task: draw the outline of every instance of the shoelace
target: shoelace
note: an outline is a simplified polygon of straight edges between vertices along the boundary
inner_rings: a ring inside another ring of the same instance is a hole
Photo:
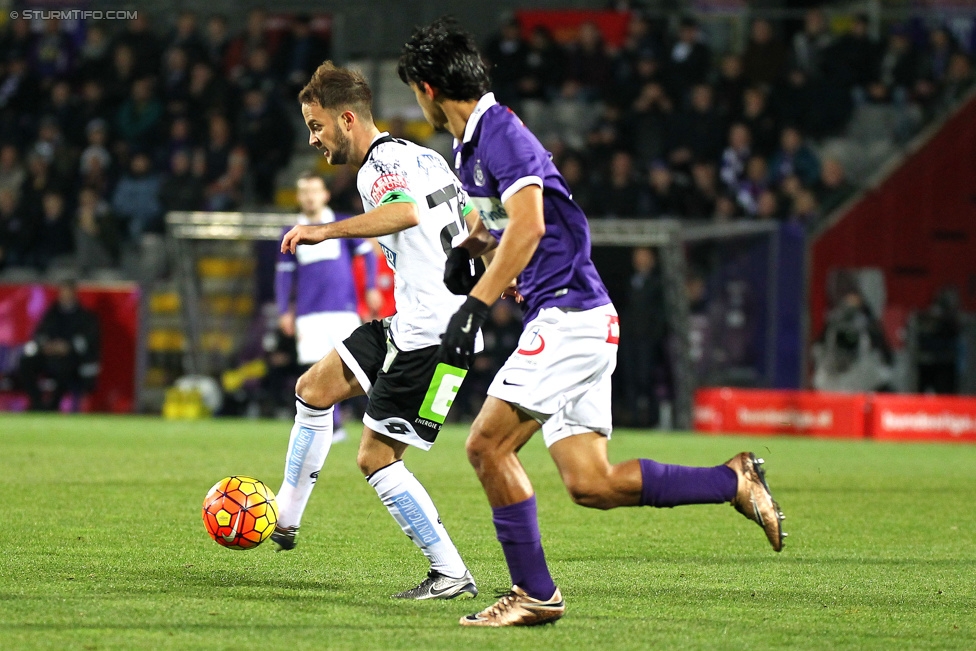
[[[503,593],[499,593],[495,595],[498,600],[495,604],[490,607],[485,611],[483,611],[486,616],[497,616],[513,608],[515,600],[518,598],[518,595],[512,591]]]

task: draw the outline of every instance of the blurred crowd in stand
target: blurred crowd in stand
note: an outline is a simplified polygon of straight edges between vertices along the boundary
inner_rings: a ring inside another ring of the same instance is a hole
[[[150,22],[149,12],[139,11],[136,20],[68,24],[58,20],[8,20],[0,32],[0,267],[23,266],[44,270],[57,257],[75,253],[82,270],[118,265],[121,249],[138,244],[143,233],[163,231],[163,214],[169,210],[231,210],[243,204],[266,205],[273,203],[276,174],[288,163],[294,148],[294,128],[285,107],[314,68],[330,54],[328,38],[314,31],[312,19],[300,15],[272,30],[264,10],[251,11],[243,31],[231,33],[226,17],[185,10],[169,21]]]
[[[583,23],[572,43],[557,43],[546,27],[536,26],[527,37],[516,20],[507,21],[483,48],[492,66],[493,87],[499,101],[512,106],[552,151],[577,200],[592,218],[657,217],[788,220],[808,225],[843,202],[855,191],[842,162],[833,158],[819,159],[811,142],[841,134],[858,105],[891,105],[895,110],[894,138],[903,140],[912,135],[922,121],[951,105],[973,83],[973,43],[960,43],[947,28],[916,22],[888,26],[882,39],[873,39],[867,15],[841,16],[842,29],[833,29],[822,8],[809,9],[800,27],[791,33],[791,23],[757,18],[750,22],[748,42],[742,52],[716,52],[699,22],[687,16],[675,26],[634,12],[621,45],[609,47],[595,24]]]

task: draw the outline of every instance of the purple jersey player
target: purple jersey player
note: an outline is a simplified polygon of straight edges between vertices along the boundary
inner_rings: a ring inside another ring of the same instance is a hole
[[[298,246],[295,253],[288,251],[279,253],[276,269],[275,293],[281,329],[285,334],[296,337],[299,364],[314,365],[361,324],[357,309],[356,288],[352,273],[353,256],[363,256],[366,264],[366,303],[374,312],[382,302],[382,295],[375,289],[376,259],[370,242],[356,238],[340,240],[329,240],[318,244]],[[323,178],[307,171],[297,179],[297,197],[302,211],[298,218],[300,224],[328,223],[341,219],[328,206],[329,193]]]
[[[444,281],[453,292],[470,294],[443,334],[442,355],[449,364],[462,365],[471,358],[475,334],[501,292],[514,293],[524,298],[525,326],[518,348],[498,372],[467,440],[467,452],[493,508],[494,524],[514,583],[510,592],[489,608],[461,619],[465,626],[533,625],[558,620],[566,606],[549,573],[540,540],[533,489],[516,453],[539,429],[574,502],[598,509],[643,505],[659,507],[728,502],[762,527],[776,552],[782,548],[781,513],[765,482],[760,461],[746,451],[720,466],[700,468],[661,464],[646,458],[611,465],[606,448],[612,430],[610,376],[615,366],[619,325],[614,308],[590,259],[590,240],[586,219],[548,153],[509,108],[497,104],[489,89],[488,75],[472,37],[450,20],[442,19],[414,33],[399,59],[399,77],[411,86],[428,122],[456,136],[455,166],[470,200],[480,214],[480,223],[449,256]],[[494,255],[482,276],[470,261],[490,252]]]

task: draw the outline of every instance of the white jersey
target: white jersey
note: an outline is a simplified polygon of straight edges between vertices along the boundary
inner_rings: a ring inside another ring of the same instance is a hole
[[[450,319],[466,298],[452,294],[445,286],[443,278],[448,252],[469,235],[463,216],[468,211],[466,195],[460,182],[441,155],[432,150],[382,133],[373,141],[358,174],[357,184],[366,212],[384,203],[410,201],[417,205],[420,224],[399,232],[377,238],[395,278],[394,293],[397,311],[392,321],[390,331],[397,348],[404,351],[438,345]],[[480,334],[475,350],[482,348]]]

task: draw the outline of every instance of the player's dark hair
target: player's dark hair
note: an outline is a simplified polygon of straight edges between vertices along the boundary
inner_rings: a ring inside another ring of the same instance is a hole
[[[415,30],[410,39],[403,47],[397,70],[400,78],[405,84],[413,83],[419,86],[424,82],[438,90],[445,98],[453,100],[477,100],[490,89],[488,69],[477,48],[474,37],[466,31],[451,17],[442,17],[427,26]]]
[[[298,93],[298,101],[303,104],[316,104],[326,109],[335,110],[351,110],[361,117],[372,120],[371,106],[372,92],[364,76],[359,72],[347,68],[337,67],[330,61],[325,61],[316,69],[307,85]]]

